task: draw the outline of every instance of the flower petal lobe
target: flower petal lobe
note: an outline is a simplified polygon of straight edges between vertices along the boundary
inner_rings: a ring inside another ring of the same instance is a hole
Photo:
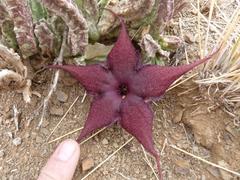
[[[214,53],[202,59],[196,61],[190,64],[173,67],[159,66],[153,65],[143,66],[143,68],[139,70],[139,72],[131,79],[130,88],[132,92],[144,98],[158,97],[162,96],[171,84],[181,76],[189,71],[195,67],[205,62],[211,58],[214,54]]]
[[[123,101],[121,105],[121,116],[120,125],[129,133],[136,137],[138,140],[147,150],[149,152],[152,154],[156,153],[156,152],[153,145],[152,130],[153,120],[153,113],[150,108],[149,105],[144,102],[143,99],[137,96],[133,95],[128,95]]]
[[[128,78],[128,75],[132,73],[136,67],[139,58],[135,49],[128,35],[127,30],[124,23],[122,19],[120,17],[121,24],[121,28],[119,36],[117,41],[109,54],[107,58],[107,62],[109,67],[112,71],[113,73],[119,80],[124,81]]]
[[[117,86],[117,82],[112,73],[105,69],[101,66],[97,64],[93,65],[85,66],[65,65],[52,65],[47,67],[52,68],[61,69],[69,73],[84,86],[87,91],[95,93],[100,93],[104,92],[108,90],[112,90]]]
[[[123,101],[121,105],[121,117],[120,124],[125,130],[136,138],[144,147],[147,151],[155,157],[157,163],[159,174],[160,179],[162,179],[161,176],[162,176],[160,164],[160,159],[158,154],[154,147],[153,137],[152,135],[153,117],[153,113],[151,109],[148,104],[143,101],[143,99],[135,95],[134,95],[129,94]]]
[[[80,135],[76,141],[80,142],[85,138],[98,129],[102,128],[111,124],[116,121],[117,118],[119,118],[119,107],[121,102],[121,98],[115,93],[113,92],[109,92],[94,98],[93,102],[92,102],[88,116],[83,129],[80,134]]]

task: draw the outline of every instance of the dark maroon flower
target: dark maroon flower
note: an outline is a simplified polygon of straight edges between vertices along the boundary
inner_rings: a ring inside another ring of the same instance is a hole
[[[206,61],[212,57],[212,55],[194,62],[192,64],[175,67],[165,67],[154,65],[141,65],[140,58],[131,42],[124,24],[121,19],[121,31],[117,41],[107,58],[106,64],[103,65],[97,64],[85,66],[65,65],[61,66],[57,65],[49,66],[52,68],[62,69],[68,72],[83,85],[88,92],[93,95],[93,99],[88,116],[83,129],[77,140],[79,143],[85,138],[98,129],[112,124],[118,122],[127,132],[131,134],[143,145],[146,150],[156,158],[160,176],[161,176],[160,167],[159,156],[154,147],[152,134],[153,114],[149,104],[145,101],[152,98],[157,98],[163,95],[169,86],[182,75],[192,69],[196,66]]]

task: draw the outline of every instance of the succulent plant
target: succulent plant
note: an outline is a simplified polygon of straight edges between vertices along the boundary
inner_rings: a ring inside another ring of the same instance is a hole
[[[37,53],[38,50],[33,31],[33,23],[30,8],[27,1],[25,0],[21,1],[9,0],[5,0],[6,8],[14,24],[14,30],[19,48],[23,57],[26,58],[33,55]]]
[[[5,46],[17,52],[22,59],[31,59],[36,57],[35,55],[42,57],[46,57],[51,61],[59,55],[64,31],[67,29],[68,33],[66,48],[63,55],[69,57],[77,61],[80,59],[82,64],[89,64],[81,61],[88,61],[85,54],[91,45],[90,43],[99,43],[104,46],[103,42],[106,38],[109,46],[116,37],[118,31],[113,31],[119,24],[115,16],[109,11],[112,11],[126,20],[128,29],[135,41],[141,45],[143,56],[152,59],[149,63],[157,64],[161,64],[161,56],[168,57],[169,51],[175,51],[181,41],[180,39],[173,36],[166,36],[162,34],[162,31],[170,19],[186,5],[185,1],[181,0],[143,0],[137,1],[133,0],[119,1],[121,0],[110,1],[102,0],[100,1],[94,0],[24,0],[20,1],[10,0],[0,0],[0,43]],[[143,27],[148,27],[151,29],[143,36],[137,31]],[[7,66],[4,61],[1,61],[0,68]],[[106,57],[94,57],[94,60],[102,60]],[[100,54],[107,54],[105,53],[97,53]]]

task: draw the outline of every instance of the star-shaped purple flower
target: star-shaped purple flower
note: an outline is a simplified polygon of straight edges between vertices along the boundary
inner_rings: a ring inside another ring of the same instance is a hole
[[[49,66],[52,68],[58,68],[68,72],[83,85],[88,92],[93,95],[93,99],[88,116],[83,129],[77,140],[79,143],[85,138],[98,129],[105,127],[117,122],[129,133],[135,137],[144,147],[146,150],[156,158],[160,176],[161,176],[159,158],[158,154],[154,147],[152,133],[153,117],[153,113],[149,104],[146,100],[153,98],[157,98],[163,95],[169,86],[182,75],[195,67],[211,58],[213,54],[203,59],[197,60],[191,64],[174,67],[166,67],[154,65],[144,65],[140,63],[140,58],[130,40],[125,25],[121,18],[121,30],[117,41],[107,58],[106,64],[103,65],[97,64],[85,66],[65,65],[61,66],[57,65]]]

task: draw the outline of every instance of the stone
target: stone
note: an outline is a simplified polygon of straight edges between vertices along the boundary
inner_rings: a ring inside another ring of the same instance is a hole
[[[6,153],[2,150],[0,150],[0,158],[3,158],[5,154]]]
[[[190,168],[191,165],[190,165],[189,161],[181,159],[177,160],[176,159],[175,164],[178,166],[184,168]]]
[[[41,131],[42,134],[46,136],[50,134],[50,131],[46,128],[42,128]]]
[[[177,174],[186,175],[190,173],[190,170],[186,168],[179,167],[175,167],[175,173]]]
[[[64,102],[67,102],[68,98],[68,95],[64,92],[59,90],[59,91],[56,92],[57,97],[58,101],[62,102],[66,103]]]
[[[22,142],[22,139],[19,137],[17,137],[12,140],[14,141],[12,141],[15,146],[19,146]]]
[[[49,121],[45,120],[45,122],[44,120],[41,126],[44,128],[48,126],[49,125]]]
[[[12,132],[8,131],[10,132],[6,132],[6,135],[10,138],[11,138],[12,140],[13,136]]]
[[[221,176],[223,180],[228,180],[233,179],[233,176],[229,173],[223,170],[219,169],[220,173]],[[229,168],[229,164],[228,164],[223,160],[219,161],[218,160],[218,164],[223,167],[228,168]]]
[[[94,167],[94,160],[91,158],[87,158],[83,160],[81,165],[82,169],[83,172],[87,171]]]
[[[29,132],[25,132],[27,133],[23,136],[26,138],[29,138],[30,137],[30,133]]]
[[[107,145],[108,143],[108,141],[105,137],[102,141],[103,146],[104,145]]]
[[[186,175],[190,173],[190,169],[189,171],[191,165],[190,165],[189,161],[181,159],[177,160],[176,159],[175,164],[178,166],[176,167],[175,168],[175,172],[180,174],[182,175]]]
[[[113,143],[113,146],[114,148],[118,148],[119,147],[117,143]]]
[[[42,143],[43,142],[43,138],[39,136],[37,136],[36,139],[36,143]]]
[[[135,167],[134,170],[135,168],[135,173],[137,174],[141,173],[140,172],[139,168]]]
[[[174,115],[173,121],[174,123],[178,123],[182,121],[182,119],[185,109],[181,109],[180,111],[176,112],[175,117]]]
[[[188,43],[189,44],[195,43],[196,41],[194,37],[191,33],[187,33],[189,34],[185,34],[184,37],[184,41]]]
[[[211,167],[211,166],[207,168],[207,170],[210,174],[219,179],[220,178],[220,174],[218,169],[214,167]]]
[[[51,106],[50,109],[50,113],[51,115],[62,116],[64,115],[64,112],[62,107]]]

